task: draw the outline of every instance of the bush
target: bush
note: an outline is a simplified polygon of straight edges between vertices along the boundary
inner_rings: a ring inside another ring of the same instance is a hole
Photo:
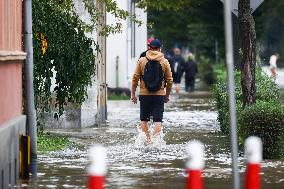
[[[199,72],[198,74],[201,79],[208,85],[210,86],[216,83],[216,74],[215,76],[213,65],[210,59],[203,56],[201,56],[200,59],[200,63],[198,65]]]
[[[226,77],[224,77],[224,74],[218,74],[222,76],[217,78],[218,82],[213,87],[213,93],[216,100],[216,104],[218,112],[218,120],[220,124],[221,130],[223,133],[228,134],[229,132],[229,113],[227,89]],[[256,70],[256,96],[257,100],[269,102],[274,103],[280,103],[280,89],[270,77],[265,74],[260,70]],[[237,114],[238,116],[243,109],[242,104],[243,97],[242,96],[242,90],[241,85],[240,74],[239,70],[234,72],[235,84],[235,90],[237,109]],[[226,72],[224,66],[222,67],[218,67],[218,72]]]
[[[108,95],[108,100],[130,100],[130,97],[126,95],[122,94],[123,95],[110,94],[112,95]]]
[[[256,94],[257,102],[255,105],[243,107],[242,99],[243,101],[240,77],[240,72],[235,71],[234,75],[235,79],[235,85],[237,112],[237,117],[239,137],[239,144],[243,144],[245,138],[251,135],[259,136],[264,141],[264,158],[271,158],[278,157],[281,153],[280,146],[282,139],[284,126],[283,121],[284,110],[280,102],[280,90],[273,80],[259,69],[256,72]],[[221,66],[217,68],[218,83],[213,86],[213,92],[216,100],[216,104],[218,112],[218,120],[220,124],[221,133],[228,134],[229,132],[230,124],[226,77],[225,68]]]
[[[220,62],[222,63],[216,65],[215,68],[215,74],[218,81],[226,81],[227,75],[226,68],[224,64],[224,62]]]
[[[284,109],[279,103],[273,102],[258,101],[256,104],[246,107],[241,113],[239,117],[239,138],[241,143],[249,136],[257,136],[261,138],[263,142],[263,150],[264,158],[278,158],[281,154],[281,145],[282,137],[284,133]]]
[[[213,93],[216,100],[216,104],[218,112],[218,120],[220,124],[220,128],[222,133],[227,134],[229,133],[229,128],[230,124],[229,117],[229,110],[227,90],[226,75],[225,66],[221,67],[221,66],[216,69],[220,73],[216,75],[218,76],[219,74],[218,80],[217,84],[213,85]],[[236,71],[235,72],[235,88],[237,107],[237,113],[241,110],[242,106],[242,96],[240,80],[240,72]]]
[[[131,93],[130,89],[126,88],[118,88],[120,87],[114,88],[109,88],[108,86],[108,100],[130,100],[131,94]]]

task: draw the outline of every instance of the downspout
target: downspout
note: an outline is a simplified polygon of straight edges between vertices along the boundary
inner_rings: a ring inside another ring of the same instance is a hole
[[[32,165],[33,167],[33,162],[36,162],[37,156],[37,140],[36,119],[36,114],[34,98],[34,85],[33,81],[34,77],[33,68],[34,70],[33,57],[33,42],[32,21],[32,0],[24,0],[24,42],[25,52],[27,53],[27,57],[25,63],[25,75],[26,97],[26,108],[25,106],[27,117],[27,135],[30,136],[30,147],[31,167]]]
[[[130,77],[131,79],[131,73],[129,73],[131,69],[129,69],[131,64],[131,50],[132,52],[131,45],[132,41],[131,40],[131,21],[129,17],[127,20],[127,27],[126,31],[127,39],[127,48],[126,52],[127,62],[127,79],[128,87],[131,88],[131,82]],[[128,12],[132,13],[131,12],[131,5],[132,0],[128,0]]]

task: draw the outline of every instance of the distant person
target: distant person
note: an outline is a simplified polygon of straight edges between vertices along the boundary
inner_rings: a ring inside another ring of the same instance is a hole
[[[181,52],[180,48],[177,48],[177,47],[173,49],[173,54],[171,66],[173,76],[173,80],[175,87],[176,94],[179,94],[180,90],[180,86],[181,80],[183,73],[184,69],[183,67],[185,62],[182,56],[181,57]]]
[[[270,70],[272,75],[272,77],[276,77],[277,73],[277,62],[280,57],[279,53],[275,52],[270,58],[269,62],[270,66]]]
[[[140,58],[137,64],[132,80],[132,84],[131,99],[134,104],[137,104],[136,89],[140,80],[140,93],[139,97],[140,105],[140,116],[141,124],[140,128],[146,135],[146,145],[150,144],[151,138],[148,126],[148,121],[150,121],[150,116],[153,116],[153,121],[155,125],[153,136],[153,139],[157,138],[161,130],[161,126],[163,118],[164,107],[164,103],[168,102],[172,87],[172,82],[173,80],[170,65],[167,59],[164,58],[164,54],[161,51],[161,42],[156,39],[150,42],[148,51],[146,53],[146,57]]]
[[[188,60],[185,64],[184,66],[185,76],[185,89],[187,92],[191,92],[194,91],[195,86],[195,82],[196,74],[198,73],[198,69],[197,65],[194,60],[194,57],[192,53],[189,53]]]
[[[143,52],[140,54],[140,59],[142,57],[146,57],[146,52],[148,51],[149,47],[149,46],[152,40],[153,42],[154,38],[148,38],[147,41],[147,50]]]

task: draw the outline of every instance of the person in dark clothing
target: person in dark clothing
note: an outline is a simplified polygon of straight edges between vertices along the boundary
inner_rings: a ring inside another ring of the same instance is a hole
[[[196,63],[194,62],[194,58],[192,53],[190,53],[187,61],[184,66],[185,76],[185,89],[187,92],[194,91],[195,85],[195,81],[196,75],[198,72],[198,68]]]
[[[169,61],[171,65],[171,68],[173,76],[173,81],[175,86],[176,94],[179,94],[180,88],[181,79],[184,71],[184,66],[185,62],[181,55],[181,50],[178,48],[174,48],[173,51],[174,54]]]

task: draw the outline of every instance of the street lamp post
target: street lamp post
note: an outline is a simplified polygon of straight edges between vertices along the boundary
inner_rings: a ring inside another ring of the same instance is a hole
[[[233,49],[232,24],[231,2],[231,0],[224,0],[224,13],[225,27],[226,49],[226,58],[228,77],[228,84],[229,106],[230,120],[231,150],[232,162],[233,184],[233,188],[236,189],[240,189],[240,181],[238,169],[238,153],[237,136],[236,105],[235,97],[235,93],[234,86],[235,88],[234,77],[234,70]]]

